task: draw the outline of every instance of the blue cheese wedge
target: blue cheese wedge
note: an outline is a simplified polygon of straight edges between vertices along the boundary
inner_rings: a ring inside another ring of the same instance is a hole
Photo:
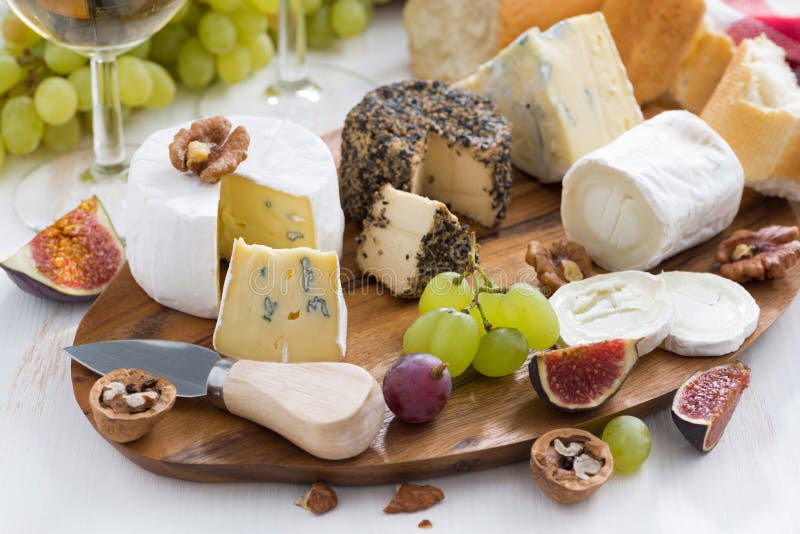
[[[602,14],[598,12],[566,19],[543,32],[536,27],[529,30],[458,85],[486,95],[497,105],[512,125],[511,159],[514,165],[544,182],[559,182],[570,166],[582,156],[606,144],[642,121],[642,115],[621,59]]]
[[[341,287],[338,258],[335,252],[323,252],[305,247],[286,249],[275,249],[261,245],[249,245],[241,239],[235,239],[233,246],[233,252],[223,289],[219,315],[213,337],[213,348],[223,354],[243,359],[286,362],[335,361],[343,359],[346,350],[347,311]]]
[[[674,320],[669,334],[662,345],[667,350],[683,356],[719,356],[738,350],[746,339],[754,332],[758,323],[760,308],[748,291],[739,284],[712,273],[680,272],[663,272],[660,276],[665,282],[668,296],[675,310]]]
[[[374,201],[370,214],[364,222],[364,229],[358,238],[357,263],[362,272],[377,279],[395,296],[412,298],[420,296],[428,282],[438,273],[446,271],[463,272],[468,265],[470,250],[470,238],[468,228],[460,224],[456,216],[451,213],[443,203],[415,194],[397,190],[386,183],[380,190]]]

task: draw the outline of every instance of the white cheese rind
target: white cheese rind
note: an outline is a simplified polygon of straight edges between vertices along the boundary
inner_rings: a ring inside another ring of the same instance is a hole
[[[639,271],[626,271],[596,276],[564,285],[553,294],[549,301],[557,315],[560,327],[559,346],[571,346],[592,343],[616,338],[641,339],[637,345],[640,356],[649,353],[659,346],[670,332],[673,320],[673,306],[667,296],[665,281],[657,276]]]
[[[701,119],[686,111],[668,111],[660,114],[623,134],[611,143],[581,158],[565,175],[561,206],[562,221],[568,238],[584,246],[597,264],[609,271],[651,269],[665,259],[712,237],[731,224],[739,208],[744,184],[743,168],[729,145]]]
[[[170,163],[168,148],[179,128],[188,127],[190,122],[156,132],[144,141],[131,160],[128,182],[127,256],[133,277],[149,296],[161,304],[195,316],[217,318],[220,287],[217,250],[217,224],[220,184],[203,184],[195,174],[178,172]],[[315,223],[316,249],[341,253],[345,218],[340,206],[337,173],[330,151],[317,135],[289,121],[263,118],[229,116],[232,126],[245,125],[251,138],[247,159],[236,169],[236,174],[279,191],[309,198]]]
[[[668,296],[675,310],[675,315],[671,331],[664,341],[663,348],[677,354],[687,356],[719,356],[738,350],[746,339],[755,331],[758,323],[760,308],[748,291],[739,284],[712,273],[678,272],[664,272],[660,276],[666,283]]]

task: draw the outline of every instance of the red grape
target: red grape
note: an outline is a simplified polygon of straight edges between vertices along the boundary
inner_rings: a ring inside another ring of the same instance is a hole
[[[431,420],[443,409],[450,396],[452,384],[446,363],[433,355],[422,353],[403,355],[391,365],[383,380],[383,394],[387,405],[397,418],[408,423],[423,423]]]

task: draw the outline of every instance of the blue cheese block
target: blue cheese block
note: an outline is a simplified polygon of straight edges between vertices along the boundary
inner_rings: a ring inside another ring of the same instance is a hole
[[[543,32],[536,28],[530,29],[480,68],[471,76],[461,81],[459,85],[486,95],[494,102],[512,125],[511,158],[514,165],[543,182],[559,182],[573,163],[586,154],[605,145],[643,120],[623,64],[602,14],[598,12],[566,19]]]
[[[346,348],[347,312],[340,281],[338,258],[336,252],[323,252],[309,248],[275,249],[261,245],[248,245],[243,239],[235,239],[232,256],[223,289],[219,315],[213,337],[213,348],[220,353],[242,359],[285,362],[335,361],[344,359]]]

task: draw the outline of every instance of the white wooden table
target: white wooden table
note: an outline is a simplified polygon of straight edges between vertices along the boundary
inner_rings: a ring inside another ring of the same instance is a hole
[[[800,470],[800,389],[795,381],[800,379],[800,301],[796,300],[786,313],[746,354],[744,360],[752,369],[752,386],[746,391],[723,440],[713,452],[704,456],[692,449],[674,427],[667,408],[645,419],[654,437],[651,456],[639,472],[628,476],[615,475],[592,499],[572,506],[558,505],[538,491],[526,463],[428,481],[444,489],[446,501],[428,511],[407,515],[384,515],[381,510],[393,494],[394,487],[338,488],[339,507],[318,518],[292,504],[308,487],[276,483],[200,484],[159,477],[134,465],[98,436],[73,400],[68,360],[60,348],[70,343],[87,306],[54,303],[22,293],[4,276],[0,276],[0,532],[12,534],[53,532],[169,534],[209,532],[342,532],[415,532],[420,519],[431,519],[434,532],[584,533],[588,532],[800,532],[799,490]],[[366,34],[340,45],[339,53],[323,55],[325,60],[346,65],[382,83],[409,77],[405,35],[399,23],[400,5],[378,9],[377,18]],[[6,257],[33,236],[16,220],[11,207],[12,192],[19,176],[46,156],[43,152],[25,160],[13,158],[0,173],[0,257]],[[127,130],[136,141],[153,129],[189,118],[192,108],[189,96],[165,112],[134,115]]]

